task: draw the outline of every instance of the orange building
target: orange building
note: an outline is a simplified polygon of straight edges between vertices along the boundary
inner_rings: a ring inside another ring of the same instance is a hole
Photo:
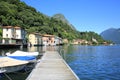
[[[55,45],[55,36],[54,35],[50,35],[44,34],[46,35],[42,35],[43,46],[44,45]]]

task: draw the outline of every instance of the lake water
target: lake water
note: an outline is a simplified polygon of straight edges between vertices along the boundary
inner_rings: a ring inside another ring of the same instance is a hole
[[[69,46],[67,49],[66,60],[67,62],[74,71],[78,76],[81,80],[120,80],[120,45],[108,46],[81,46],[75,45],[77,46]]]
[[[52,48],[54,47],[47,47],[47,50],[54,50],[54,48],[60,51],[60,52],[64,52],[64,58],[68,64],[77,75],[80,79],[81,80],[120,80],[120,45],[106,46],[88,46],[74,45],[70,45],[68,46],[59,46]],[[12,49],[0,49],[1,55],[5,55],[3,54],[9,51],[13,51],[12,52],[16,50],[31,51],[39,51],[40,53],[45,50],[46,50],[46,48],[40,47],[30,47],[32,48]],[[25,80],[25,78],[29,75],[25,73],[14,73],[12,74],[7,74],[14,80]],[[0,80],[9,80],[5,77],[1,79]]]

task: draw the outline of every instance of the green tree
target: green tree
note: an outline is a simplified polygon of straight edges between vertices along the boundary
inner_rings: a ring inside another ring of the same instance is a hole
[[[0,25],[0,41],[2,38],[2,29]]]

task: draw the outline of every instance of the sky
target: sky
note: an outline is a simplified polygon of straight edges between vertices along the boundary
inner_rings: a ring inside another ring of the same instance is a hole
[[[59,13],[64,15],[69,22],[79,31],[83,32],[84,31],[93,31],[99,34],[103,31],[110,28],[120,28],[120,0],[21,0],[23,1],[28,5],[33,7],[38,11],[44,14],[52,17],[54,15]]]

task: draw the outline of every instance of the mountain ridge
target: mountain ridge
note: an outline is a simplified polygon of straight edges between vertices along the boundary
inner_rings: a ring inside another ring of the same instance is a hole
[[[69,25],[73,30],[77,30],[76,29],[66,18],[63,14],[59,13],[55,14],[52,16],[52,17],[58,20],[64,21],[62,22],[65,23]]]
[[[119,38],[120,32],[120,28],[116,29],[117,28],[110,28],[106,30],[105,30],[99,34],[103,37],[103,39],[112,41],[117,44],[120,44],[120,36]]]

